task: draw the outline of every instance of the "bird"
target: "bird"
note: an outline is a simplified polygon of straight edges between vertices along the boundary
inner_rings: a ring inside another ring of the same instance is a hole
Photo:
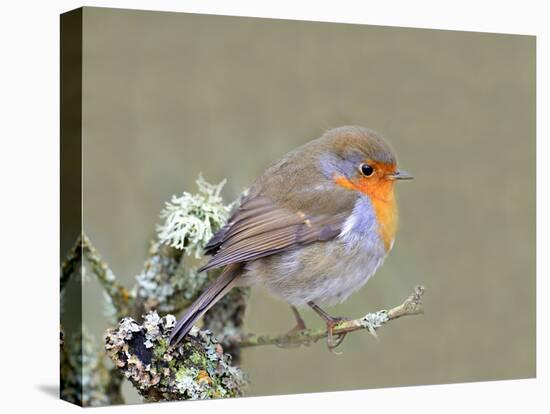
[[[257,179],[225,225],[218,230],[204,248],[205,254],[213,256],[198,272],[224,267],[223,271],[204,291],[183,314],[170,334],[170,345],[178,347],[196,322],[233,287],[262,285],[274,296],[288,302],[296,319],[296,327],[290,331],[306,329],[298,308],[311,308],[325,321],[327,329],[327,346],[331,351],[340,344],[345,335],[333,336],[333,328],[345,318],[332,316],[320,307],[343,302],[370,279],[382,264],[394,245],[398,219],[398,213],[394,187],[395,181],[413,178],[410,174],[397,168],[397,160],[394,151],[382,136],[369,128],[358,126],[342,126],[325,131],[321,136],[289,152],[271,166]]]

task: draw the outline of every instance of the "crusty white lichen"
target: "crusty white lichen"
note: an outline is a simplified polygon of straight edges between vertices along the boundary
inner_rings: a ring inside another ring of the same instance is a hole
[[[362,317],[360,320],[361,325],[368,330],[370,334],[377,338],[378,336],[376,330],[389,321],[388,313],[385,309],[377,312],[369,313]]]
[[[217,184],[210,184],[200,175],[196,182],[199,190],[195,195],[185,192],[180,196],[173,195],[170,201],[166,202],[165,206],[160,215],[164,220],[163,224],[157,226],[158,237],[160,241],[178,249],[182,249],[188,254],[194,253],[196,258],[201,258],[203,247],[212,237],[216,230],[220,228],[226,221],[233,207],[233,204],[225,205],[220,194],[226,179]]]
[[[104,316],[108,319],[109,322],[115,324],[118,318],[118,313],[112,298],[107,292],[103,291],[104,304],[103,311]]]
[[[198,273],[195,266],[186,266],[182,261],[182,257],[173,257],[162,252],[163,247],[158,242],[154,242],[151,247],[148,261],[141,273],[136,276],[136,284],[132,292],[132,296],[143,302],[146,310],[157,309],[162,312],[173,312],[190,304],[203,290],[207,282],[208,276],[206,272]]]
[[[168,338],[175,324],[175,318],[172,314],[160,318],[156,312],[149,312],[143,316],[143,323],[140,325],[131,318],[124,318],[115,329],[108,330],[105,337],[105,348],[114,363],[133,384],[146,401],[201,399],[241,396],[248,383],[240,369],[232,366],[230,356],[224,353],[222,347],[209,331],[201,331],[196,328],[192,329],[185,343],[175,348],[168,346]]]
[[[132,296],[138,300],[144,302],[146,309],[156,308],[162,311],[172,311],[171,300],[176,292],[176,290],[172,280],[180,264],[181,255],[175,257],[164,252],[159,242],[152,242],[149,252],[149,257],[141,273],[136,276],[136,284],[132,292]]]

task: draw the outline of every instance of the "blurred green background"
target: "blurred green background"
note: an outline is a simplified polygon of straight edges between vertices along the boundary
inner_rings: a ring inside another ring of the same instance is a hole
[[[323,342],[296,350],[265,347],[243,350],[243,368],[251,377],[250,395],[262,395],[531,377],[535,376],[535,37],[325,23],[92,8],[85,8],[83,51],[83,177],[84,229],[107,262],[128,287],[141,269],[161,206],[173,194],[196,190],[194,182],[200,171],[210,183],[228,179],[223,196],[230,202],[272,162],[291,149],[322,134],[326,129],[346,124],[365,125],[383,134],[394,146],[402,167],[414,173],[416,180],[398,185],[401,223],[394,250],[375,277],[344,304],[328,310],[333,314],[357,317],[369,311],[400,304],[417,283],[426,286],[425,316],[402,319],[380,330],[380,344],[365,332],[350,335],[340,349],[342,355],[329,354]],[[295,324],[288,306],[259,289],[252,292],[244,329],[258,333],[283,333]],[[108,324],[102,313],[104,300],[96,283],[84,284],[84,321],[99,341]],[[309,326],[323,326],[318,317],[307,311],[303,312]],[[128,403],[141,401],[129,385],[124,389]]]

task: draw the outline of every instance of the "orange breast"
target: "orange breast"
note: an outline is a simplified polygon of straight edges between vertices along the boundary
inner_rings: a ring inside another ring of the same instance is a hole
[[[376,180],[363,178],[359,178],[350,180],[347,177],[339,176],[335,178],[336,184],[348,189],[355,190],[367,195],[370,199],[374,208],[378,224],[378,229],[385,246],[386,251],[389,251],[393,245],[397,227],[398,217],[397,206],[394,193],[394,181],[383,179]]]
[[[379,231],[385,246],[387,252],[392,248],[395,238],[398,220],[397,207],[392,189],[391,194],[391,199],[383,200],[375,198],[371,198],[375,211],[379,226]]]

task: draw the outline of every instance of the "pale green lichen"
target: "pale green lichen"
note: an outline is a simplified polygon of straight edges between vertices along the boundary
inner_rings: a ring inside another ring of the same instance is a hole
[[[189,305],[203,290],[207,283],[215,274],[208,276],[205,272],[197,273],[197,262],[189,263],[183,258],[183,253],[190,255],[194,253],[195,259],[202,259],[203,248],[211,238],[225,223],[234,207],[242,202],[247,193],[246,189],[237,200],[225,205],[220,194],[226,180],[216,184],[209,184],[200,174],[196,182],[199,190],[196,194],[184,192],[182,196],[173,196],[159,215],[165,222],[157,227],[157,240],[152,243],[147,261],[143,271],[136,277],[137,283],[132,293],[134,297],[144,302],[144,310],[157,309],[162,312],[175,312]]]
[[[217,184],[210,184],[200,175],[196,182],[199,190],[195,195],[185,192],[180,196],[173,195],[170,201],[165,203],[165,207],[159,216],[164,219],[164,223],[157,226],[158,240],[175,248],[183,250],[188,254],[194,253],[196,258],[200,258],[205,244],[211,239],[213,235],[226,221],[233,207],[233,204],[225,205],[220,194],[226,179]]]
[[[154,311],[143,315],[144,321],[140,326],[132,318],[124,318],[115,329],[108,330],[105,339],[105,348],[114,363],[133,384],[146,401],[201,399],[228,397],[242,396],[247,384],[244,374],[237,368],[232,366],[230,356],[224,353],[222,347],[209,331],[200,331],[196,328],[192,329],[185,343],[175,348],[168,346],[168,339],[176,320],[171,314],[160,318]]]

